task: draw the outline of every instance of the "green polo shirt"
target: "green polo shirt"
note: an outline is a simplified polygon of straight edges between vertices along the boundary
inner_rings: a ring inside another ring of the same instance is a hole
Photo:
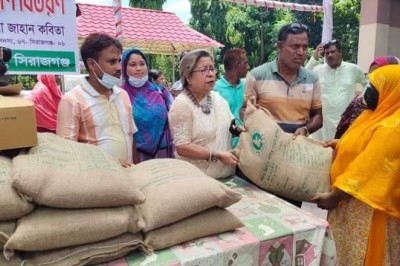
[[[214,90],[220,94],[228,103],[231,111],[235,119],[240,119],[239,113],[241,108],[243,104],[244,92],[244,82],[241,78],[239,82],[236,86],[229,83],[225,78],[226,77],[222,77],[214,84]],[[239,139],[237,136],[232,139],[232,147],[234,148],[237,146]]]

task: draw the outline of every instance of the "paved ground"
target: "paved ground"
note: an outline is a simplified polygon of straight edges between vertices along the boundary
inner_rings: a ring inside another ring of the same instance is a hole
[[[319,208],[316,205],[316,204],[305,202],[303,202],[302,207],[302,209],[306,210],[321,218],[326,219],[327,215],[327,211]]]

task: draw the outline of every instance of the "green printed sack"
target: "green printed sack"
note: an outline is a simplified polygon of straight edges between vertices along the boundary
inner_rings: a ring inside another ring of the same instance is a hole
[[[239,160],[239,167],[244,174],[252,181],[260,187],[272,193],[295,200],[304,201],[308,201],[318,193],[329,191],[330,183],[330,170],[332,159],[332,148],[323,148],[321,143],[300,135],[294,141],[292,138],[293,134],[285,133],[273,119],[267,109],[263,108],[256,108],[252,102],[253,99],[248,102],[244,118],[244,124],[247,131],[241,134],[238,148]]]

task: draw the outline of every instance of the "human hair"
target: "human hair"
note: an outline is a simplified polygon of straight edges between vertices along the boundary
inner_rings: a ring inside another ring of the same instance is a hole
[[[232,70],[236,63],[241,61],[242,57],[242,56],[246,56],[246,52],[244,49],[238,48],[232,48],[234,49],[230,49],[224,54],[223,61],[224,67],[226,72],[227,71]]]
[[[3,58],[2,56],[2,61],[6,63],[9,61],[10,61],[12,54],[12,52],[10,48],[4,47],[0,47],[1,50],[2,48]]]
[[[149,69],[148,75],[150,80],[153,82],[159,78],[159,77],[163,75],[162,71],[155,69],[151,69],[150,71]]]
[[[214,59],[212,55],[208,51],[199,49],[197,49],[189,52],[183,57],[180,63],[180,75],[183,88],[188,88],[188,84],[187,77],[191,75],[198,62],[200,58],[209,57],[214,61]]]
[[[292,24],[287,24],[281,27],[278,34],[278,41],[286,41],[288,35],[291,34],[300,34],[305,32],[307,33],[307,37],[309,37],[310,33],[309,27],[307,25],[299,23],[290,23]]]
[[[184,56],[189,52],[189,50],[185,50],[181,52],[179,56],[179,60],[181,61]]]
[[[5,63],[3,62],[5,61],[0,60],[0,77],[2,77],[7,71],[7,67]]]
[[[125,50],[122,54],[122,58],[121,62],[122,68],[122,74],[124,79],[127,80],[128,80],[127,68],[128,62],[132,54],[140,55],[145,62],[146,64],[146,66],[148,66],[148,62],[146,56],[142,50],[136,47],[132,47]]]
[[[323,49],[325,50],[331,47],[331,46],[335,46],[340,53],[342,50],[342,48],[338,40],[334,39],[329,41],[323,45]]]
[[[86,38],[83,43],[80,50],[82,59],[87,70],[89,70],[87,63],[87,59],[91,58],[97,61],[98,61],[99,58],[102,51],[107,48],[111,46],[114,46],[122,52],[122,48],[123,49],[121,44],[117,39],[113,38],[106,34],[102,33],[93,33],[86,37]]]

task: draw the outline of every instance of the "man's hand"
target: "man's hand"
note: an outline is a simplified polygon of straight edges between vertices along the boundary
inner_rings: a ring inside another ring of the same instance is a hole
[[[319,60],[321,58],[324,51],[324,47],[323,49],[324,44],[322,43],[318,45],[317,46],[314,51],[313,54],[313,56],[315,60]]]
[[[292,138],[294,141],[297,137],[297,136],[301,135],[303,136],[307,136],[308,132],[304,127],[301,127],[297,129],[293,135]]]

